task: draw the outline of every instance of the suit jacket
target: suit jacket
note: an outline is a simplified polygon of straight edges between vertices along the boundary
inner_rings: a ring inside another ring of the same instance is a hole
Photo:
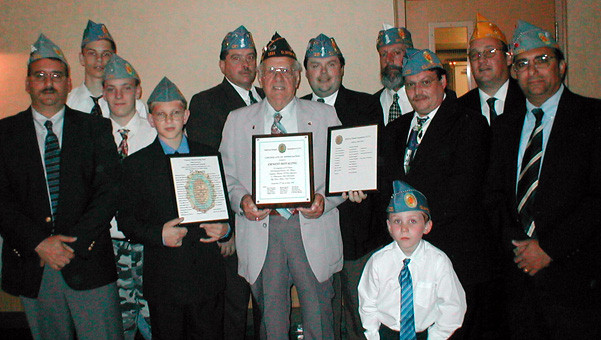
[[[389,242],[388,234],[385,226],[372,224],[372,213],[374,206],[373,194],[369,194],[367,199],[358,204],[348,201],[344,202],[337,207],[340,213],[340,225],[344,249],[344,260],[357,260],[374,249]],[[338,91],[335,104],[336,113],[343,126],[348,127],[372,124],[379,124],[382,128],[383,122],[381,104],[372,95],[365,93],[350,90],[341,85]],[[313,94],[308,94],[301,99],[311,100]]]
[[[223,260],[217,243],[201,243],[198,239],[207,237],[205,231],[199,227],[198,223],[182,225],[189,228],[181,246],[172,248],[163,245],[162,232],[164,223],[178,217],[169,161],[169,156],[165,155],[158,138],[151,144],[123,160],[123,179],[119,212],[117,218],[119,227],[132,242],[144,244],[144,297],[150,301],[159,301],[165,303],[192,303],[222,292],[225,285],[225,274]],[[190,156],[214,155],[218,152],[209,146],[189,141]]]
[[[507,94],[505,99],[504,110],[503,114],[520,114],[515,110],[518,109],[525,103],[525,98],[516,80],[510,77],[509,81]],[[481,110],[479,88],[474,88],[459,98],[458,99],[459,104],[464,106],[470,109],[472,113],[483,114]]]
[[[189,138],[194,141],[208,145],[216,149],[219,147],[222,137],[222,131],[227,117],[230,112],[236,109],[247,106],[246,104],[235,89],[224,76],[223,82],[214,87],[196,94],[192,98],[190,104],[190,117],[186,126],[186,131]],[[256,88],[261,98],[265,97],[262,89]]]
[[[35,298],[39,291],[43,269],[40,265],[40,259],[35,249],[39,243],[51,235],[54,224],[54,233],[77,237],[77,241],[68,244],[75,252],[75,257],[61,272],[67,284],[75,290],[87,290],[105,285],[117,279],[115,263],[109,231],[110,221],[116,210],[116,201],[119,177],[119,162],[108,119],[96,117],[65,107],[65,113],[61,148],[59,201],[54,223],[51,214],[45,175],[37,140],[31,108],[16,115],[0,121],[0,230],[4,239],[2,289],[11,294]]]
[[[565,88],[560,99],[556,115],[544,154],[537,191],[533,204],[537,238],[541,247],[553,260],[549,267],[542,269],[531,279],[538,289],[550,291],[562,304],[575,304],[579,306],[598,305],[601,301],[601,156],[601,101],[576,95]],[[505,262],[514,272],[519,270],[512,261],[513,257],[511,240],[528,239],[518,219],[516,195],[517,156],[526,109],[524,101],[520,115],[501,115],[493,127],[491,163],[487,184],[487,207],[494,219],[504,230]]]
[[[466,113],[464,108],[460,107],[453,95],[447,95],[430,124],[417,150],[409,172],[405,173],[403,166],[404,156],[413,113],[401,116],[386,127],[383,139],[380,173],[382,179],[380,186],[382,201],[378,210],[382,219],[386,218],[385,210],[392,194],[392,181],[398,179],[406,182],[424,194],[428,201],[431,212],[433,224],[432,231],[423,238],[445,252],[450,258],[462,284],[467,285],[485,281],[493,275],[492,255],[493,236],[486,226],[486,221],[481,204],[482,198],[482,187],[488,162],[489,140],[489,130],[484,117]]]
[[[268,244],[269,218],[258,221],[251,221],[246,218],[240,207],[241,197],[252,194],[252,135],[264,135],[264,115],[268,110],[268,101],[264,100],[259,103],[233,111],[228,117],[223,132],[224,137],[220,149],[223,159],[231,205],[236,214],[236,242],[239,261],[239,274],[253,285],[263,266],[267,252]],[[339,198],[326,198],[323,216],[316,219],[308,219],[301,215],[300,220],[302,239],[309,264],[318,281],[322,283],[342,268],[343,260],[338,211],[335,207],[343,201]],[[326,148],[327,142],[327,127],[341,125],[334,109],[328,105],[295,98],[296,103],[299,132],[311,132],[313,137],[314,178],[315,192],[325,196]]]

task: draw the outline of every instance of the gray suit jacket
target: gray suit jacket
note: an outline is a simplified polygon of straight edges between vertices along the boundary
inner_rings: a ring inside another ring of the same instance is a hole
[[[269,104],[266,99],[256,104],[233,111],[229,115],[225,124],[220,150],[224,166],[232,211],[236,212],[236,242],[239,261],[239,274],[253,285],[261,271],[267,254],[268,242],[269,218],[258,221],[251,221],[246,218],[240,207],[241,197],[252,193],[252,136],[265,134],[264,116]],[[342,202],[342,198],[326,198],[324,213],[319,219],[308,219],[301,215],[300,219],[302,239],[310,267],[319,282],[323,282],[342,269],[343,261],[343,253],[338,211],[335,207]],[[313,136],[314,175],[315,191],[325,196],[326,149],[327,143],[327,127],[341,125],[334,108],[325,104],[295,98],[299,132],[312,132]]]

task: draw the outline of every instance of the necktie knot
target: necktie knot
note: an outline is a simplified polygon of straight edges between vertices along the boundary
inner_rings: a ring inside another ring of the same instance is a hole
[[[49,120],[47,120],[44,124],[44,126],[48,129],[46,130],[52,131],[53,123]]]
[[[543,114],[544,116],[544,112],[543,110],[539,108],[536,108],[532,110],[532,112],[536,119],[536,123],[539,124],[542,120]]]
[[[493,106],[494,105],[496,100],[498,99],[494,97],[492,97],[486,100],[489,106]]]
[[[393,101],[396,102],[399,100],[399,96],[398,93],[395,93],[393,96]]]
[[[94,101],[94,105],[90,113],[93,115],[98,116],[102,116],[102,111],[99,104],[99,99],[102,98],[102,95],[97,97],[91,96],[89,97]]]
[[[423,127],[423,124],[430,118],[428,117],[422,118],[418,117],[417,120],[417,124],[419,127],[419,128]]]
[[[325,103],[325,100],[322,98],[318,98],[317,101],[321,103]]]
[[[119,129],[118,131],[120,134],[122,138],[123,139],[127,139],[128,137],[128,133],[131,131],[128,129]]]
[[[410,258],[407,258],[403,260],[403,262],[404,266],[408,266],[408,264],[409,264],[411,260]]]
[[[255,98],[252,93],[253,92],[249,90],[249,94],[250,102],[251,105],[258,102]]]

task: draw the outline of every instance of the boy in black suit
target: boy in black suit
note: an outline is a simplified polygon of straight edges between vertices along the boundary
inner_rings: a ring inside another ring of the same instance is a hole
[[[215,241],[227,239],[231,232],[227,223],[179,225],[185,220],[178,217],[170,176],[169,154],[214,155],[218,152],[208,146],[189,141],[183,133],[183,128],[189,116],[186,100],[174,84],[164,77],[149,97],[150,123],[157,129],[158,137],[152,144],[124,160],[120,210],[117,218],[120,228],[131,241],[141,243],[145,245],[144,258],[145,267],[144,280],[144,294],[149,303],[153,339],[183,339],[194,338],[223,339],[223,289],[225,282],[223,259]]]

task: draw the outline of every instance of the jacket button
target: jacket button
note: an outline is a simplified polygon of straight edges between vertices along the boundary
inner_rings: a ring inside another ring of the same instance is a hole
[[[49,216],[45,218],[45,222],[48,223],[52,222],[52,217]]]
[[[267,226],[266,222],[265,224],[264,222],[262,225],[263,228],[266,228]]]

